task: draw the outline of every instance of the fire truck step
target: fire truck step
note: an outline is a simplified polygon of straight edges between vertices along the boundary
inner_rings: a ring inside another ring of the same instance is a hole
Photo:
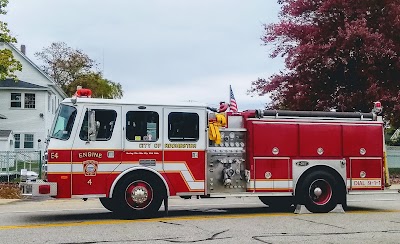
[[[294,213],[297,214],[313,214],[303,205],[297,204]],[[343,208],[342,204],[337,204],[337,206],[329,213],[345,213],[344,209]]]

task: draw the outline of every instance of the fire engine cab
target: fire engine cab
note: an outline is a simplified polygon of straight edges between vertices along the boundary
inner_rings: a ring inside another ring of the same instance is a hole
[[[99,198],[105,208],[120,213],[149,215],[158,211],[163,201],[166,207],[170,196],[193,197],[258,196],[262,202],[272,207],[304,204],[310,212],[329,212],[339,204],[346,205],[346,194],[385,190],[385,149],[383,135],[383,123],[377,120],[380,104],[376,103],[376,111],[370,113],[252,110],[234,113],[230,112],[219,113],[210,111],[206,105],[192,103],[168,105],[133,103],[124,103],[117,100],[100,99],[84,97],[78,96],[64,100],[59,106],[47,144],[47,150],[43,170],[42,180],[21,182],[22,194],[32,196],[51,196],[57,198]],[[81,95],[92,93],[84,90]]]

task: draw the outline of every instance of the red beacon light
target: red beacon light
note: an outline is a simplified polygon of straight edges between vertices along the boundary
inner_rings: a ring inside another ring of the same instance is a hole
[[[73,104],[76,104],[77,100],[77,97],[84,97],[91,98],[92,92],[90,89],[86,89],[81,87],[82,86],[77,86],[77,90],[74,95],[73,95],[71,99]]]
[[[374,108],[372,110],[373,113],[379,114],[381,113],[383,109],[381,103],[382,102],[376,101],[378,102],[374,102]]]
[[[78,89],[76,92],[76,96],[79,97],[86,97],[90,98],[92,94],[92,91],[90,89],[80,88],[82,89]]]

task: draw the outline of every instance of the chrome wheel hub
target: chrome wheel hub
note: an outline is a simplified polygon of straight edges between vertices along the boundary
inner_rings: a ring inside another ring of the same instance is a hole
[[[322,189],[318,187],[317,186],[314,190],[314,194],[317,198],[321,196],[322,194]]]
[[[332,196],[332,189],[331,185],[327,180],[323,179],[315,179],[311,184],[309,188],[309,198],[317,205],[323,205],[327,204],[330,200]]]
[[[137,186],[139,187],[135,187],[135,188],[132,192],[131,196],[134,202],[139,203],[144,203],[148,198],[148,193],[146,188],[141,186]]]

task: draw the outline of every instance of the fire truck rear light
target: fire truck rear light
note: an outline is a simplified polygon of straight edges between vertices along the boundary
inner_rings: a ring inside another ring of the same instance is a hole
[[[40,185],[39,188],[39,194],[49,194],[50,192],[50,185]]]

